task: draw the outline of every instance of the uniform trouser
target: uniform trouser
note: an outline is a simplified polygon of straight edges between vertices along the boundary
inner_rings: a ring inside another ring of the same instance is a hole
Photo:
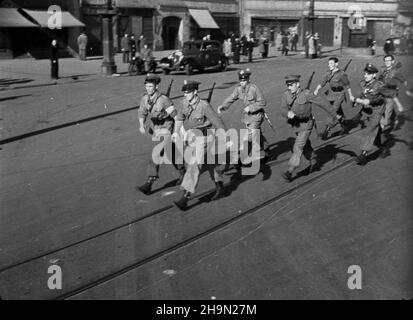
[[[79,56],[80,60],[86,60],[86,49],[80,49],[79,52]]]
[[[253,126],[247,125],[246,128],[247,128],[247,132],[246,136],[242,137],[242,141],[248,141],[248,155],[251,155],[254,159],[255,155],[259,157],[259,159],[264,158],[265,154],[264,150],[268,149],[269,145],[267,140],[263,134],[262,133],[261,127],[256,128]],[[241,145],[240,147],[241,151],[243,149],[243,145]]]
[[[58,79],[58,63],[57,61],[55,62],[51,62],[51,78],[56,79]]]
[[[383,115],[384,109],[384,105],[373,108],[371,108],[373,113],[369,114],[365,114],[367,118],[367,120],[365,132],[365,136],[363,139],[361,146],[361,150],[364,151],[368,152],[372,150],[378,134],[379,132],[380,122]]]
[[[381,118],[380,123],[382,126],[383,127],[389,126],[390,125],[392,116],[394,112],[395,103],[393,99],[394,98],[385,98],[385,104],[383,117]]]
[[[153,139],[152,142],[153,145],[152,150],[153,150],[152,155],[148,163],[147,170],[147,176],[159,178],[159,172],[160,164],[164,163],[168,164],[172,163],[175,168],[179,171],[185,168],[182,156],[179,156],[179,151],[171,140],[171,133],[166,134],[164,133],[159,135],[163,137],[163,140],[157,139]],[[162,148],[156,148],[156,146],[160,146]],[[163,143],[163,146],[160,144]],[[177,159],[180,158],[180,161]]]
[[[327,125],[330,129],[335,127],[337,124],[341,122],[342,118],[341,117],[340,122],[337,118],[337,115],[342,116],[344,115],[342,107],[342,105],[344,101],[344,95],[341,95],[334,99],[335,100],[330,101],[330,103],[332,107],[331,112],[332,110],[332,115],[329,115],[327,119]]]
[[[293,153],[290,159],[288,164],[290,169],[290,171],[296,169],[300,164],[301,156],[304,155],[306,159],[310,161],[316,159],[316,155],[311,145],[311,141],[309,140],[314,124],[314,120],[311,120],[307,122],[301,122],[298,127],[292,127],[295,128],[296,139],[293,148]]]
[[[150,66],[150,60],[148,59],[147,58],[144,62],[144,64],[145,72],[149,72]]]
[[[129,63],[130,61],[130,57],[129,53],[131,52],[127,51],[123,51],[123,63]]]
[[[208,164],[206,160],[208,150],[209,146],[205,143],[203,154],[198,154],[191,159],[191,161],[187,161],[186,170],[181,187],[183,189],[191,193],[194,193],[196,188],[199,181],[199,176],[204,166],[206,167],[212,179],[216,182],[223,181],[223,173],[226,167],[226,164]],[[191,146],[187,146],[185,150],[185,154],[195,152],[195,147]],[[201,161],[202,157],[204,161]]]

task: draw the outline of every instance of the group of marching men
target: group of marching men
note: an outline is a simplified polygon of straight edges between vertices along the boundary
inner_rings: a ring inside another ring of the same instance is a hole
[[[398,98],[398,82],[408,85],[400,71],[400,64],[396,64],[393,55],[385,55],[384,60],[385,65],[380,72],[371,62],[364,67],[364,78],[361,82],[362,91],[359,96],[353,96],[347,74],[339,68],[338,58],[332,56],[328,61],[328,70],[323,77],[321,82],[313,92],[300,86],[300,75],[289,75],[285,77],[286,90],[283,94],[281,102],[282,113],[292,128],[296,136],[291,157],[288,163],[288,170],[281,175],[288,183],[294,179],[294,170],[299,167],[302,154],[309,162],[308,173],[314,172],[320,168],[309,138],[315,123],[312,108],[313,103],[325,110],[328,115],[326,128],[319,136],[324,140],[328,139],[331,130],[337,125],[341,126],[340,134],[347,134],[352,125],[361,123],[365,128],[365,136],[361,145],[361,152],[356,159],[357,164],[364,165],[368,162],[368,155],[373,149],[375,144],[380,148],[383,158],[389,154],[386,134],[394,128],[395,110],[402,112],[403,108]],[[142,134],[151,133],[153,144],[159,144],[161,135],[165,146],[170,144],[173,150],[178,138],[185,140],[187,133],[194,129],[199,130],[206,136],[211,129],[227,129],[219,115],[226,110],[237,100],[243,101],[243,113],[242,120],[248,131],[248,142],[259,141],[259,155],[258,160],[262,166],[269,157],[269,145],[262,133],[261,127],[265,118],[266,101],[258,86],[250,82],[250,69],[238,71],[239,84],[230,96],[215,111],[208,101],[201,99],[198,95],[199,81],[185,81],[182,89],[184,96],[181,108],[176,109],[170,99],[158,90],[161,78],[154,74],[148,74],[145,80],[146,94],[142,97],[138,111],[139,129]],[[178,163],[171,161],[180,174],[176,184],[181,186],[184,195],[173,203],[182,210],[186,209],[191,195],[195,192],[203,162]],[[211,165],[205,164],[215,182],[216,188],[211,200],[217,200],[223,193],[223,173],[230,168],[225,163],[215,163]],[[153,183],[159,178],[159,161],[154,154],[149,161],[146,182],[137,188],[146,195],[151,194]],[[347,99],[346,92],[353,105],[360,106],[360,111],[353,119],[345,119],[342,106]],[[229,165],[238,175],[243,163]],[[324,89],[326,96],[318,95],[320,89]],[[148,129],[145,122],[150,118]],[[160,157],[164,156],[163,151],[157,155]],[[204,152],[209,152],[205,147]]]

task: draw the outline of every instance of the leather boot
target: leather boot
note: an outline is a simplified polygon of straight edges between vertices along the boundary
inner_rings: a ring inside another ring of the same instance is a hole
[[[320,134],[320,138],[323,140],[327,140],[328,139],[328,135],[330,130],[330,128],[331,127],[327,126],[324,131]]]
[[[190,192],[186,191],[185,191],[182,197],[177,201],[173,201],[174,205],[179,208],[179,209],[184,211],[185,210],[187,209],[187,204],[189,200],[190,196]]]
[[[292,173],[288,171],[287,171],[282,174],[282,178],[287,182],[291,182],[293,180],[292,177]]]
[[[357,164],[363,166],[368,162],[367,156],[367,152],[363,151],[358,157],[357,155],[356,162]]]
[[[221,181],[215,183],[216,185],[216,189],[215,193],[211,199],[211,201],[216,201],[214,200],[220,199],[218,198],[222,195],[223,187],[223,182]]]
[[[309,171],[308,169],[309,174],[317,171],[320,171],[320,165],[316,159],[312,159],[310,162]]]
[[[148,177],[148,180],[141,186],[137,187],[137,189],[146,195],[152,194],[151,193],[152,184],[156,181],[156,179],[158,178],[154,177]]]

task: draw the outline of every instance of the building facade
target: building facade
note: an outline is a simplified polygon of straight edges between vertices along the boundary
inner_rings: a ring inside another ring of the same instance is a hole
[[[59,54],[63,56],[67,55],[72,56],[77,54],[77,39],[84,25],[78,20],[80,13],[80,9],[78,0],[69,1],[63,0],[0,0],[0,58],[11,58],[28,53],[37,58],[47,58],[49,55],[49,49],[52,39],[58,39]],[[50,16],[48,10],[50,6],[58,6],[64,13],[62,21],[62,27],[58,29],[50,29],[47,24],[47,20]]]
[[[365,47],[369,33],[376,40],[378,45],[383,45],[386,38],[406,30],[411,22],[404,21],[404,26],[400,26],[399,20],[401,14],[406,15],[409,9],[401,9],[403,4],[407,5],[409,1],[397,0],[370,0],[352,1],[318,0],[313,1],[314,5],[314,22],[308,19],[311,14],[311,1],[295,0],[240,0],[239,7],[241,19],[240,28],[243,34],[247,34],[252,31],[259,34],[263,34],[273,41],[276,33],[295,29],[299,35],[301,42],[306,31],[313,31],[319,34],[323,46]]]
[[[239,32],[238,0],[194,0],[190,1],[180,0],[112,0],[112,4],[117,13],[113,18],[113,26],[114,44],[118,49],[120,45],[120,39],[125,33],[132,34],[137,38],[142,34],[145,38],[147,43],[155,50],[167,50],[180,48],[184,42],[192,38],[198,39],[209,33],[213,39],[221,40],[233,33]],[[96,54],[100,54],[102,37],[101,32],[101,18],[98,12],[99,8],[106,3],[106,0],[81,0],[82,21],[86,23],[91,46]]]

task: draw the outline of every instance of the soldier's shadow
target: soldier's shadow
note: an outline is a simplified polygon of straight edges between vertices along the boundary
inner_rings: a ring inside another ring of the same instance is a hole
[[[269,148],[269,161],[271,161],[276,160],[279,156],[292,150],[295,140],[295,139],[296,138],[290,137],[285,140],[279,141],[270,145]]]
[[[390,151],[387,155],[384,156],[385,159],[391,155],[391,149],[398,143],[402,143],[407,146],[407,147],[412,148],[412,143],[410,143],[405,140],[397,138],[396,136],[391,133],[387,133],[385,136],[385,140],[384,142],[386,146]],[[371,161],[377,160],[380,157],[382,157],[381,149],[379,148],[369,155],[368,156],[368,160]]]
[[[347,155],[351,157],[355,157],[358,155],[354,152],[349,150],[345,150],[337,147],[337,144],[329,144],[320,148],[315,151],[317,157],[318,167],[315,171],[320,171],[327,163],[331,161],[335,162],[337,159],[337,155],[341,153]],[[297,179],[304,176],[308,176],[310,173],[310,165],[297,173],[293,180]]]

